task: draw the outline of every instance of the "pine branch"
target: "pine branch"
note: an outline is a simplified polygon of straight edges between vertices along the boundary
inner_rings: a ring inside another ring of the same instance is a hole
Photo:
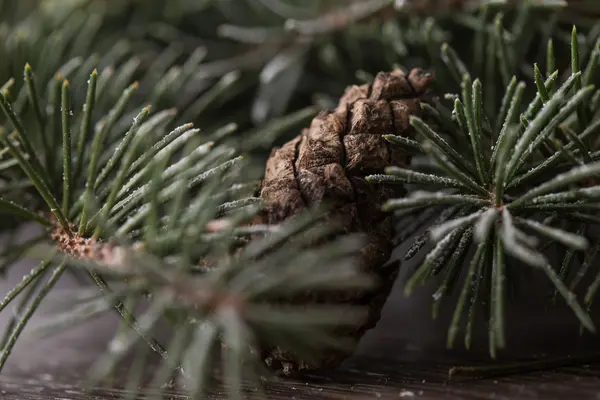
[[[12,303],[22,291],[28,291],[19,307],[24,309],[23,317],[7,327],[0,367],[4,364],[21,332],[57,279],[67,268],[79,265],[85,268],[104,294],[104,304],[97,298],[78,302],[78,308],[58,318],[58,325],[45,328],[55,331],[92,318],[114,309],[128,322],[132,330],[121,332],[106,355],[94,368],[97,379],[108,374],[121,357],[141,340],[163,357],[165,363],[160,376],[177,371],[186,376],[211,373],[203,364],[197,365],[198,370],[185,371],[187,348],[195,350],[195,342],[172,343],[164,347],[152,337],[154,326],[165,314],[178,315],[176,329],[214,324],[215,336],[224,346],[237,352],[235,357],[227,349],[224,360],[229,372],[225,376],[235,392],[240,390],[247,359],[262,360],[257,354],[272,349],[301,355],[308,361],[315,352],[338,348],[341,344],[331,329],[359,322],[361,313],[354,309],[335,306],[315,309],[303,305],[297,310],[281,305],[293,294],[366,288],[371,279],[355,271],[353,261],[362,245],[360,240],[344,238],[315,247],[310,245],[332,236],[331,225],[318,226],[314,212],[279,227],[248,226],[260,210],[259,200],[240,187],[253,175],[245,164],[228,145],[199,141],[191,123],[169,131],[161,121],[172,113],[150,114],[150,107],[142,107],[127,130],[118,129],[137,84],[130,85],[104,117],[90,117],[101,99],[97,90],[97,74],[94,70],[89,79],[85,107],[72,114],[70,83],[61,84],[62,117],[59,131],[63,163],[62,180],[49,174],[48,181],[63,183],[53,189],[40,178],[42,172],[27,161],[33,154],[13,138],[5,138],[5,145],[23,172],[34,181],[37,194],[45,203],[35,210],[3,200],[4,212],[51,227],[46,240],[59,248],[58,256],[37,268],[2,301],[0,310]],[[124,304],[124,299],[144,299],[152,292],[152,308],[145,314],[136,317]],[[56,266],[55,272],[39,296],[32,298],[30,294],[47,269]],[[85,149],[79,156],[88,156],[80,164],[81,173],[75,174],[69,161],[74,147]],[[114,291],[108,277],[117,282],[127,279],[127,286]],[[5,111],[18,127],[20,118],[6,106]],[[47,255],[50,249],[43,247],[34,251]],[[171,357],[166,349],[181,348]],[[35,248],[29,245],[27,255],[31,257]],[[65,264],[63,260],[65,254],[72,256]],[[204,361],[217,362],[212,355]],[[71,119],[80,120],[81,124],[71,124]],[[331,319],[330,312],[341,317]],[[140,372],[132,370],[132,379]]]
[[[458,263],[470,243],[476,245],[448,334],[448,347],[453,345],[461,325],[465,324],[465,346],[469,348],[474,310],[470,308],[465,318],[465,304],[477,303],[480,287],[490,287],[489,318],[489,345],[492,358],[505,346],[503,315],[507,277],[517,261],[541,270],[546,275],[586,329],[594,331],[594,324],[574,294],[577,284],[592,266],[595,252],[589,253],[591,239],[584,233],[597,222],[592,219],[579,222],[584,227],[574,234],[560,226],[573,226],[574,213],[592,214],[595,207],[599,165],[592,156],[594,149],[590,136],[596,129],[598,110],[589,101],[595,86],[583,87],[580,70],[587,70],[594,75],[597,65],[592,56],[589,60],[590,66],[581,64],[581,52],[576,40],[572,40],[572,68],[563,83],[557,82],[558,73],[554,73],[545,82],[537,65],[532,66],[537,92],[531,93],[529,104],[524,104],[526,86],[515,77],[505,77],[506,86],[500,110],[487,115],[481,80],[472,78],[464,63],[448,45],[441,46],[441,56],[453,76],[460,77],[461,95],[453,96],[454,110],[452,116],[439,112],[433,125],[413,116],[411,123],[422,139],[422,147],[436,161],[439,173],[425,174],[408,169],[388,168],[385,176],[375,175],[368,178],[373,182],[411,182],[418,188],[406,198],[390,200],[382,206],[386,210],[427,208],[443,204],[461,206],[460,213],[429,228],[428,239],[418,237],[406,255],[412,258],[429,238],[436,244],[406,284],[406,293],[411,293],[416,284],[426,282],[428,277],[444,272],[447,278],[435,294],[434,316],[441,298],[449,293],[448,286],[454,285]],[[536,248],[538,235],[567,247],[568,255],[559,271],[552,266],[541,248]],[[511,50],[500,42],[498,71],[501,75],[514,74],[511,60],[520,58],[515,47]],[[566,280],[573,252],[586,251],[588,255],[569,284]],[[585,301],[589,305],[598,285],[596,280],[588,290]],[[461,141],[452,139],[462,134],[469,138],[467,151]],[[558,132],[568,132],[560,146],[556,146]],[[495,19],[497,33],[504,30]],[[431,191],[424,191],[422,187],[432,187]]]

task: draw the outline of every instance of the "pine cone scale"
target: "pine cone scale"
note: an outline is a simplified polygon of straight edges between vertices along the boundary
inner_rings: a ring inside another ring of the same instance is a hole
[[[299,171],[305,169],[309,170],[316,167],[320,167],[328,164],[335,163],[340,164],[344,157],[343,146],[339,144],[340,135],[344,130],[344,124],[337,115],[332,113],[327,115],[320,113],[312,122],[310,129],[306,130],[299,148],[299,153],[295,163],[296,169]]]
[[[301,192],[299,186],[295,168],[295,160],[302,137],[297,137],[280,148],[274,150],[266,164],[265,176],[262,183],[261,196],[264,199],[268,199],[269,212],[267,216],[267,222],[270,224],[276,224],[281,222],[292,216],[297,214],[305,209],[307,204],[304,200]]]

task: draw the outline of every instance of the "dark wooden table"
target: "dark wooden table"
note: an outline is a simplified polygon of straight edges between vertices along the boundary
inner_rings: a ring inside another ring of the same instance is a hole
[[[268,393],[273,399],[367,399],[371,398],[472,399],[600,399],[600,365],[584,365],[485,379],[467,379],[447,381],[449,368],[456,365],[472,365],[487,361],[486,331],[477,332],[473,349],[467,353],[460,345],[453,351],[445,350],[445,333],[453,303],[448,303],[442,317],[436,321],[431,321],[429,303],[432,288],[424,288],[407,300],[399,289],[390,297],[380,324],[365,337],[357,354],[338,370],[309,376],[301,381],[283,381],[269,386]],[[111,316],[97,320],[56,337],[39,339],[25,333],[0,380],[0,400],[38,400],[121,399],[124,393],[114,388],[84,389],[85,373],[91,362],[102,352],[116,325],[116,319]],[[517,358],[544,357],[600,352],[600,339],[591,335],[579,336],[578,325],[569,310],[563,307],[546,310],[538,288],[531,286],[530,280],[524,282],[533,295],[530,300],[521,300],[518,306],[509,307],[507,318],[511,328],[508,333],[508,348],[502,355],[501,363]],[[7,281],[0,282],[0,298],[6,292],[8,285],[17,282],[23,273],[23,268],[16,268]],[[57,298],[75,283],[66,277],[52,295]],[[48,310],[44,308],[35,321],[39,322],[48,317]],[[8,315],[0,313],[0,326],[6,323]],[[179,393],[173,392],[171,399],[186,398]],[[225,398],[217,392],[214,399]],[[398,289],[404,278],[400,276]]]

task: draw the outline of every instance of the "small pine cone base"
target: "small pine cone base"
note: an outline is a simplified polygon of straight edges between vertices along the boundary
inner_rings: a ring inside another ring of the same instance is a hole
[[[412,156],[403,149],[391,146],[384,136],[389,134],[409,137],[414,134],[410,124],[410,115],[421,116],[421,105],[433,80],[433,75],[414,68],[408,75],[400,71],[378,73],[372,84],[348,87],[335,110],[321,112],[299,136],[272,152],[266,166],[265,176],[259,194],[266,207],[266,218],[269,224],[278,224],[309,208],[325,203],[332,209],[330,216],[343,225],[340,234],[362,232],[368,237],[368,244],[361,250],[361,266],[365,272],[377,276],[379,283],[374,290],[331,295],[313,292],[288,301],[296,304],[317,303],[340,303],[366,306],[368,310],[367,318],[351,329],[340,329],[335,333],[356,344],[365,332],[375,325],[398,272],[398,265],[385,266],[392,252],[393,226],[391,216],[381,211],[381,206],[386,200],[403,196],[406,190],[400,185],[371,185],[363,178],[367,175],[381,173],[387,165],[408,166]],[[273,348],[263,350],[264,361],[275,371],[290,375],[298,370],[316,367],[334,367],[350,355],[347,351],[333,351],[322,354],[317,363],[309,365],[292,354]]]
[[[125,272],[124,268],[126,265],[125,259],[127,250],[122,247],[109,243],[106,243],[94,238],[80,235],[77,232],[77,227],[72,224],[69,225],[70,233],[53,218],[53,216],[48,216],[54,222],[50,229],[50,237],[56,243],[58,250],[77,259],[93,261],[98,263],[107,268],[114,268],[121,273]],[[135,250],[140,249],[139,245],[134,245],[130,250]]]

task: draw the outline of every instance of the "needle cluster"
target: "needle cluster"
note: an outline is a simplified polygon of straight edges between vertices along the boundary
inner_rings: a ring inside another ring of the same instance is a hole
[[[385,175],[373,175],[366,178],[375,183],[411,183],[416,189],[406,198],[388,200],[383,209],[393,211],[435,208],[436,219],[426,232],[418,236],[404,258],[409,259],[420,253],[430,241],[434,245],[405,285],[407,295],[419,284],[436,275],[445,276],[434,296],[434,316],[443,298],[449,296],[463,268],[467,269],[448,334],[448,347],[454,344],[461,323],[465,323],[465,346],[470,347],[473,323],[478,306],[484,303],[488,317],[490,352],[495,357],[496,349],[504,347],[504,309],[509,272],[521,263],[543,271],[586,329],[594,331],[594,324],[573,292],[586,272],[594,274],[592,260],[597,251],[592,231],[597,219],[600,165],[597,148],[600,130],[599,107],[600,93],[597,89],[599,41],[594,47],[586,63],[582,62],[577,31],[572,28],[571,67],[561,80],[555,66],[552,41],[548,42],[545,75],[535,63],[533,71],[535,90],[527,101],[526,84],[515,76],[504,79],[508,82],[499,108],[486,113],[482,81],[470,74],[453,49],[444,44],[441,51],[448,68],[460,81],[461,94],[445,96],[451,107],[439,100],[434,107],[426,106],[430,123],[414,116],[410,121],[422,140],[412,142],[393,136],[388,137],[390,143],[417,149],[431,160],[428,171],[411,168],[388,167]],[[496,19],[496,46],[500,46],[496,61],[507,74],[512,70],[506,59],[511,53],[507,51],[500,19]],[[550,246],[563,246],[568,254],[562,265],[553,265],[545,252]],[[574,252],[586,255],[572,280],[567,281]],[[594,283],[587,292],[586,303],[590,304],[599,284]]]

